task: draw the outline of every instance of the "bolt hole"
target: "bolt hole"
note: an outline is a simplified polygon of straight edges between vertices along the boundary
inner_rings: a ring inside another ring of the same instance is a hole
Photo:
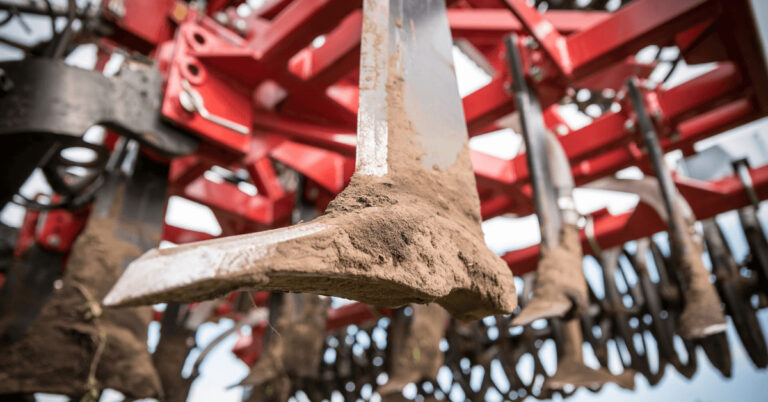
[[[200,71],[198,67],[196,65],[192,64],[188,64],[187,67],[188,70],[192,75],[197,76],[199,75]]]
[[[198,34],[197,32],[193,34],[193,37],[196,42],[201,45],[204,45],[206,41],[205,37],[199,33]]]

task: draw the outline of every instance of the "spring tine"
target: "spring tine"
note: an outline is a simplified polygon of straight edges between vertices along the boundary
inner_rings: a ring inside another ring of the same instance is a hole
[[[750,266],[754,271],[759,273],[760,279],[763,289],[768,289],[768,241],[758,218],[756,208],[752,206],[748,206],[738,210],[739,219],[749,247],[750,252],[748,261]]]
[[[720,333],[698,340],[699,343],[712,364],[724,377],[729,378],[731,377],[732,369],[732,359],[727,337],[725,333]]]
[[[661,253],[655,243],[651,240],[646,240],[651,253],[650,258],[652,258],[659,274],[660,280],[657,287],[651,280],[646,268],[644,259],[650,257],[646,254],[645,256],[636,256],[635,261],[635,266],[641,267],[638,271],[640,275],[640,283],[647,302],[647,310],[652,318],[652,327],[651,331],[654,335],[656,339],[661,357],[674,365],[679,365],[679,358],[675,350],[673,331],[669,323],[671,318],[665,308],[665,304],[669,306],[668,300],[664,300],[664,288],[671,288],[663,283],[668,282],[666,278],[666,271]],[[662,317],[662,312],[666,313],[666,317]]]
[[[706,242],[713,268],[713,271],[717,278],[716,284],[738,334],[750,358],[757,367],[764,368],[768,362],[768,349],[763,332],[756,317],[756,313],[749,300],[749,295],[744,287],[738,270],[738,266],[732,256],[719,225],[713,219],[702,222]]]
[[[444,337],[448,315],[444,309],[436,304],[430,305],[411,305],[412,313],[410,317],[405,316],[403,309],[399,310],[392,319],[390,326],[391,334],[388,338],[388,363],[389,381],[377,391],[383,396],[401,393],[403,387],[410,383],[436,379],[438,369],[443,363],[443,354],[438,347],[440,339]]]
[[[571,319],[563,323],[562,340],[558,347],[558,369],[554,375],[545,381],[544,389],[562,392],[566,386],[594,388],[601,386],[612,381],[624,389],[634,389],[634,372],[626,370],[620,375],[615,376],[604,369],[592,369],[583,363],[582,349],[583,337],[579,320]],[[550,320],[553,325],[557,320]]]

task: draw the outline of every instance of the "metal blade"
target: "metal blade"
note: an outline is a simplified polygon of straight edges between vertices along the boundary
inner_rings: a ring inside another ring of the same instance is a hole
[[[380,306],[394,306],[435,301],[460,318],[470,319],[513,310],[517,306],[513,278],[507,266],[485,246],[480,225],[479,201],[467,147],[467,132],[452,63],[450,34],[443,0],[365,0],[362,37],[357,169],[349,186],[329,205],[327,213],[312,222],[267,232],[230,237],[163,250],[153,250],[132,263],[104,302],[108,305],[146,304],[164,301],[200,300],[240,288],[327,294],[353,299]]]

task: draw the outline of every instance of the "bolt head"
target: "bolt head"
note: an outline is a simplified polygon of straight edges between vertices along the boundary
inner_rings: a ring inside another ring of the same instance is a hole
[[[50,234],[46,239],[50,246],[56,247],[60,245],[61,243],[61,239],[58,235],[54,234]]]
[[[539,48],[539,44],[537,40],[533,37],[531,36],[527,36],[524,40],[524,45],[528,48],[534,50]]]
[[[225,26],[229,24],[229,19],[226,13],[222,12],[217,12],[214,17],[215,20],[220,24]]]
[[[541,82],[543,79],[543,72],[541,68],[537,66],[532,66],[529,71],[530,75],[535,82]]]
[[[629,119],[624,122],[624,128],[629,132],[635,132],[636,126],[634,120]]]
[[[245,33],[247,30],[247,24],[245,20],[241,19],[237,19],[233,21],[233,26],[238,32]]]

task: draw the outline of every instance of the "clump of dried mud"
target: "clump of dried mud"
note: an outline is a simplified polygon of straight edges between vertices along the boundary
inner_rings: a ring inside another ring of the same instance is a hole
[[[269,275],[268,287],[325,293],[354,299],[379,306],[397,307],[409,302],[425,303],[436,302],[460,319],[476,319],[491,314],[512,312],[517,303],[512,274],[504,262],[486,247],[481,227],[480,205],[466,141],[450,167],[445,170],[434,167],[430,169],[422,167],[423,145],[413,140],[417,135],[403,104],[404,82],[395,55],[391,58],[387,86],[388,120],[388,173],[382,177],[355,174],[347,188],[330,203],[325,215],[312,222],[333,225],[337,230],[330,236],[323,232],[277,247],[279,257],[301,264],[305,272],[317,267],[315,282],[298,284],[296,280]],[[326,282],[318,279],[324,273],[338,273]],[[280,263],[287,268],[297,265]]]
[[[525,325],[538,318],[548,318],[566,315],[578,317],[586,312],[589,303],[587,285],[582,266],[582,250],[578,228],[572,225],[564,225],[561,234],[561,240],[559,246],[551,250],[544,247],[541,248],[536,280],[531,301],[513,321],[515,325]]]
[[[73,247],[61,289],[56,290],[24,338],[10,346],[4,345],[0,350],[0,394],[43,392],[79,397],[106,388],[118,390],[130,398],[160,397],[162,393],[160,383],[147,349],[146,341],[147,327],[152,317],[151,308],[136,308],[116,310],[102,310],[99,303],[120,274],[123,258],[139,255],[139,250],[125,242],[113,238],[114,224],[108,219],[92,217]]]

